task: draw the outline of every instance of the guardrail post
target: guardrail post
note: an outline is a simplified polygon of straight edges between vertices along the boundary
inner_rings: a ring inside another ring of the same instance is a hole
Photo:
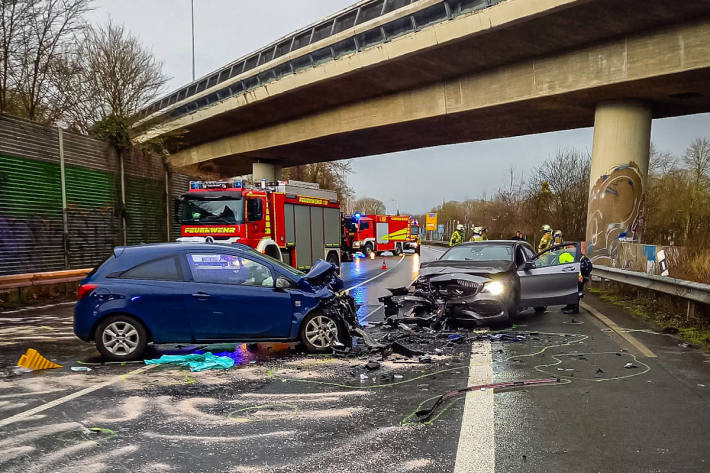
[[[691,319],[695,317],[696,305],[694,301],[688,299],[687,303],[687,307],[686,320],[690,321]]]

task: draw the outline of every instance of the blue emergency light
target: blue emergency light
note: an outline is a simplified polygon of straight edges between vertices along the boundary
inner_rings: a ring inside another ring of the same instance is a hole
[[[359,213],[355,213],[354,216],[354,218],[358,220],[360,219],[362,215]]]

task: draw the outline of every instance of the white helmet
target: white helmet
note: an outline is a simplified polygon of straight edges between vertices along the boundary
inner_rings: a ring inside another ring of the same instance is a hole
[[[479,226],[475,227],[474,227],[473,231],[475,234],[479,234],[479,235],[483,232],[483,228]]]
[[[562,231],[560,230],[556,230],[553,235],[555,237],[562,237],[563,235]]]
[[[458,224],[456,228],[458,230],[462,230],[460,231],[464,230],[464,225],[460,224]]]
[[[552,232],[552,228],[549,225],[545,224],[546,225],[542,225],[542,230],[543,232],[547,232],[551,233]]]

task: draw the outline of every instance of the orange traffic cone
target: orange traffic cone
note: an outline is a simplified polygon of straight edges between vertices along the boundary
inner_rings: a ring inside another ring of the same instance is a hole
[[[36,350],[29,348],[26,353],[21,356],[16,365],[26,368],[34,370],[50,369],[55,368],[61,368],[62,366],[58,364],[52,362],[41,356]]]
[[[383,260],[381,269],[383,270],[387,270],[388,269],[387,267],[385,258],[383,258]]]

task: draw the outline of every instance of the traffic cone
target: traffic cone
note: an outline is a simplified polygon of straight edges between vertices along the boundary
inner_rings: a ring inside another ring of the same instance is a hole
[[[39,370],[56,368],[60,368],[63,366],[52,362],[42,356],[35,350],[30,348],[20,358],[17,363],[18,366],[33,370]]]
[[[383,258],[382,263],[382,270],[386,270],[388,269],[387,267],[385,258]]]

